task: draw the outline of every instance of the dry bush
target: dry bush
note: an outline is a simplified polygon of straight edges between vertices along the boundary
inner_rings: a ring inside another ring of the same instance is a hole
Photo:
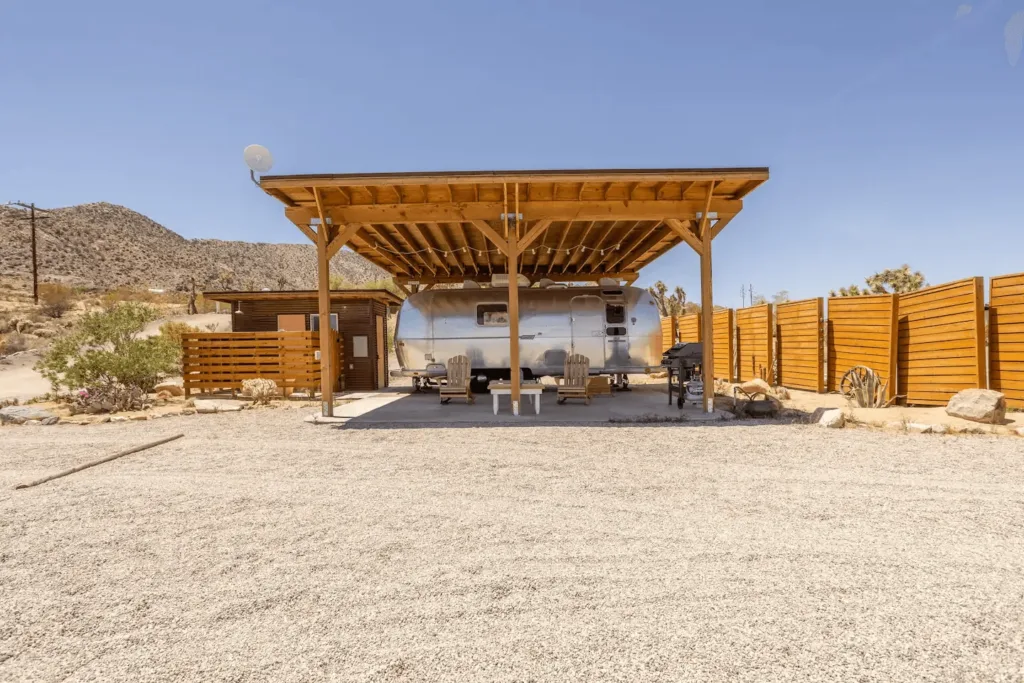
[[[28,341],[25,335],[16,332],[12,332],[4,335],[0,335],[0,356],[5,356],[24,351],[28,349]]]
[[[242,387],[242,391],[243,395],[252,398],[255,404],[268,405],[270,401],[277,393],[277,386],[275,382],[271,380],[262,378],[243,380]]]
[[[73,307],[76,299],[75,291],[68,286],[58,283],[44,283],[39,286],[39,299],[42,312],[50,318],[60,318]]]
[[[185,322],[173,321],[168,321],[159,327],[160,334],[169,338],[180,348],[182,343],[182,338],[189,334],[201,332],[200,329]]]
[[[69,407],[71,414],[90,413],[111,413],[144,409],[147,404],[148,398],[146,392],[139,387],[122,384],[110,378],[102,378],[93,385],[73,393]]]

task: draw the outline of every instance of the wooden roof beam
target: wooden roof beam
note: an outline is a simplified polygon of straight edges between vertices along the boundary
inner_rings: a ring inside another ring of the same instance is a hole
[[[422,268],[436,275],[436,270],[432,264],[424,257],[422,248],[416,243],[408,229],[402,223],[396,223],[393,226],[396,231],[407,244],[410,252],[409,256],[415,259],[420,264]]]
[[[549,260],[547,266],[550,269],[557,257],[559,252],[564,248],[564,243],[568,236],[572,221],[567,221],[565,228],[562,232],[562,235],[556,247],[553,255]],[[536,261],[534,272],[537,272],[540,261],[539,257]],[[566,259],[567,263],[574,255],[570,254]]]
[[[573,220],[611,221],[616,220],[661,220],[666,217],[693,218],[709,206],[703,199],[682,201],[670,200],[655,201],[647,200],[625,201],[541,201],[521,202],[520,211],[528,221],[547,219],[556,221]],[[468,222],[497,220],[504,210],[502,202],[472,203],[381,204],[325,207],[325,212],[336,224],[349,223]],[[743,200],[712,198],[708,211],[734,216],[742,210]],[[317,215],[315,207],[304,205],[284,209],[290,221],[307,223]]]
[[[735,216],[722,216],[720,215],[711,229],[711,238],[715,239],[726,226],[732,221]]]
[[[625,280],[634,280],[639,276],[634,270],[610,273],[570,273],[556,272],[540,273],[539,278],[547,278],[555,281],[568,282],[579,282],[594,281],[600,277],[607,277]],[[488,281],[487,279],[465,278],[459,275],[449,276],[441,275],[425,276],[394,276],[396,281],[405,284],[411,281],[415,281],[421,284],[449,284],[462,282],[466,279],[473,279],[479,281]]]
[[[631,271],[636,270],[633,266],[643,260],[650,251],[659,243],[664,240],[672,233],[669,229],[665,228],[663,224],[656,226],[663,229],[656,230],[643,242],[633,249],[617,262],[622,269]]]
[[[506,240],[501,237],[485,220],[473,220],[471,223],[507,257],[509,256],[509,246]]]
[[[648,238],[662,227],[662,222],[656,222],[651,227],[646,230],[639,230],[636,235],[607,259],[603,259],[597,268],[606,268],[613,271],[632,251],[645,242]],[[630,230],[629,233],[635,230],[640,226],[638,221]],[[618,253],[618,257],[614,256]]]
[[[591,253],[576,269],[582,272],[585,268],[589,272],[593,272],[594,268],[603,258],[602,251],[612,243],[608,238],[614,234],[615,223],[610,228],[605,231],[598,243],[596,247],[592,248]],[[602,256],[599,260],[598,256]]]
[[[465,274],[465,269],[457,254],[451,246],[444,231],[444,227],[440,224],[435,223],[431,223],[427,226],[436,231],[441,241],[441,246],[445,253],[451,256],[455,262],[456,265],[461,273]]]
[[[396,257],[406,264],[410,273],[415,272],[418,268],[413,262],[404,255],[400,246],[386,231],[370,224],[366,224],[366,228],[389,246],[392,251],[392,255]]]
[[[542,219],[534,224],[534,225],[527,233],[522,240],[518,242],[517,247],[520,254],[528,248],[539,236],[547,231],[553,221],[550,219]]]
[[[693,230],[681,220],[673,218],[666,218],[665,223],[668,227],[688,244],[698,255],[703,253],[703,246],[700,238]]]
[[[581,239],[580,243],[582,246],[586,246],[587,239],[594,226],[597,221],[590,221],[587,226]],[[577,254],[573,253],[565,265],[566,268],[570,268],[576,260]],[[577,253],[583,254],[587,253],[581,248]]]
[[[409,224],[422,243],[426,245],[428,254],[447,274],[451,275],[451,270],[446,260],[437,252],[441,251],[437,244],[433,239],[429,230],[424,232],[416,222]]]

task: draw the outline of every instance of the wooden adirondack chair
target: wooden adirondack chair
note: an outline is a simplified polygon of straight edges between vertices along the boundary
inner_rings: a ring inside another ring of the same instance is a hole
[[[440,386],[440,400],[442,404],[448,404],[453,397],[464,397],[470,405],[476,401],[470,389],[471,375],[470,361],[467,356],[461,355],[449,359],[446,364],[447,376],[447,383]]]
[[[558,387],[557,394],[557,401],[560,405],[570,398],[583,398],[586,405],[590,405],[591,397],[589,383],[589,358],[579,354],[572,354],[566,359],[563,381]]]

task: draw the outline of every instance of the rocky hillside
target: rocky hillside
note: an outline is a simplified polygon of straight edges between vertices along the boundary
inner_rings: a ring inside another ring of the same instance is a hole
[[[200,288],[247,289],[312,289],[316,287],[315,248],[310,244],[274,244],[204,239],[188,240],[145,216],[124,207],[105,203],[94,203],[50,210],[50,219],[38,222],[38,255],[41,281],[56,281],[87,288],[111,289],[120,286],[174,289],[193,276]],[[0,206],[0,276],[29,279],[31,275],[31,257],[28,223],[18,220],[28,214],[16,209]],[[358,284],[388,278],[386,272],[356,254],[343,250],[332,261],[332,271],[351,283]]]

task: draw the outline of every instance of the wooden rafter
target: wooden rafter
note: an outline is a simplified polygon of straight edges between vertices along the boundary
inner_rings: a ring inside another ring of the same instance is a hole
[[[406,264],[410,273],[418,271],[419,267],[413,263],[413,261],[400,252],[403,251],[401,247],[386,231],[383,227],[367,224],[368,231],[370,231],[386,244],[393,251],[392,256],[396,257]],[[393,226],[388,226],[393,229]]]
[[[703,239],[705,232],[708,228],[710,208],[712,203],[716,183],[713,179],[709,184],[706,196],[706,199],[703,211],[701,215],[699,233]]]
[[[583,246],[587,246],[586,242],[588,237],[593,229],[596,221],[590,221],[585,229],[582,237],[579,243]],[[577,252],[572,254],[567,262],[566,266],[571,267],[576,260],[577,254],[584,255],[584,263],[586,258],[584,249],[579,249]]]
[[[694,185],[696,181],[685,181],[680,183],[680,200],[684,199],[686,192]]]
[[[453,239],[453,243],[457,249],[462,249],[461,253],[465,255],[468,261],[467,266],[473,269],[474,274],[479,274],[479,269],[476,258],[470,248],[469,237],[462,223],[449,223],[449,225],[452,235],[456,238],[460,238],[461,242],[457,239]]]
[[[445,187],[447,191],[449,199],[450,202],[454,202],[454,194],[453,189],[451,185],[446,183]]]
[[[549,270],[557,258],[559,252],[564,248],[564,244],[569,234],[569,228],[572,222],[567,220],[567,224],[557,245],[554,253],[548,261],[547,267]],[[567,256],[566,262],[573,257],[573,253]]]
[[[626,192],[626,197],[629,201],[633,199],[633,193],[639,184],[638,182],[632,182],[627,185]]]
[[[329,241],[327,254],[329,259],[338,253],[338,251],[357,235],[362,228],[362,224],[354,223],[345,226],[337,232],[337,234]]]
[[[608,246],[613,242],[608,238],[614,236],[614,232],[615,223],[611,228],[605,231],[598,243],[591,251],[590,255],[579,265],[578,270],[582,271],[586,268],[588,273],[592,273],[596,264],[603,260],[603,254],[600,253],[606,248],[606,242]]]
[[[446,274],[452,274],[446,259],[442,258],[438,244],[434,241],[429,230],[423,231],[417,223],[410,223],[409,225],[417,237],[428,247],[428,255],[444,270]]]
[[[635,233],[627,242],[623,243],[617,251],[613,252],[609,259],[602,260],[598,267],[602,269],[614,270],[631,252],[646,241],[653,233],[661,228],[660,222],[654,222],[647,230],[640,229],[640,222],[636,222],[625,234]]]
[[[649,235],[649,237],[629,252],[622,258],[618,262],[623,270],[636,270],[632,266],[645,258],[648,253],[655,248],[657,244],[665,240],[671,232],[663,223],[657,223],[655,228]]]
[[[664,181],[656,183],[653,189],[654,193],[655,200],[661,200],[661,193],[664,188],[667,184],[667,182]]]
[[[317,235],[311,226],[301,223],[294,223],[303,233],[309,240],[315,244],[317,243]]]
[[[443,251],[450,255],[454,261],[460,272],[465,273],[465,268],[458,256],[458,255],[451,246],[445,233],[444,227],[440,224],[432,223],[427,225],[432,231],[436,231],[441,242],[441,247]]]
[[[587,183],[585,182],[581,182],[580,185],[578,193],[578,201],[582,201],[583,196]]]
[[[557,272],[541,273],[538,277],[545,277],[555,281],[568,282],[580,282],[593,281],[600,277],[609,277],[615,279],[630,279],[635,280],[638,275],[635,271],[623,271],[621,272],[595,273],[576,273],[568,274]],[[480,281],[484,278],[465,278],[458,274],[451,276],[438,275],[410,276],[394,276],[397,281],[405,283],[415,281],[424,284],[449,284],[462,282],[466,279],[471,279],[475,281]]]
[[[520,253],[528,248],[538,237],[547,232],[553,221],[550,219],[542,219],[534,224],[522,239],[517,244]]]
[[[509,252],[508,243],[484,220],[472,220],[473,225],[508,258]]]
[[[416,243],[407,227],[403,224],[399,223],[394,223],[393,227],[406,243],[410,252],[409,256],[417,261],[423,269],[427,270],[432,274],[436,274],[436,269],[424,255],[423,248]]]

